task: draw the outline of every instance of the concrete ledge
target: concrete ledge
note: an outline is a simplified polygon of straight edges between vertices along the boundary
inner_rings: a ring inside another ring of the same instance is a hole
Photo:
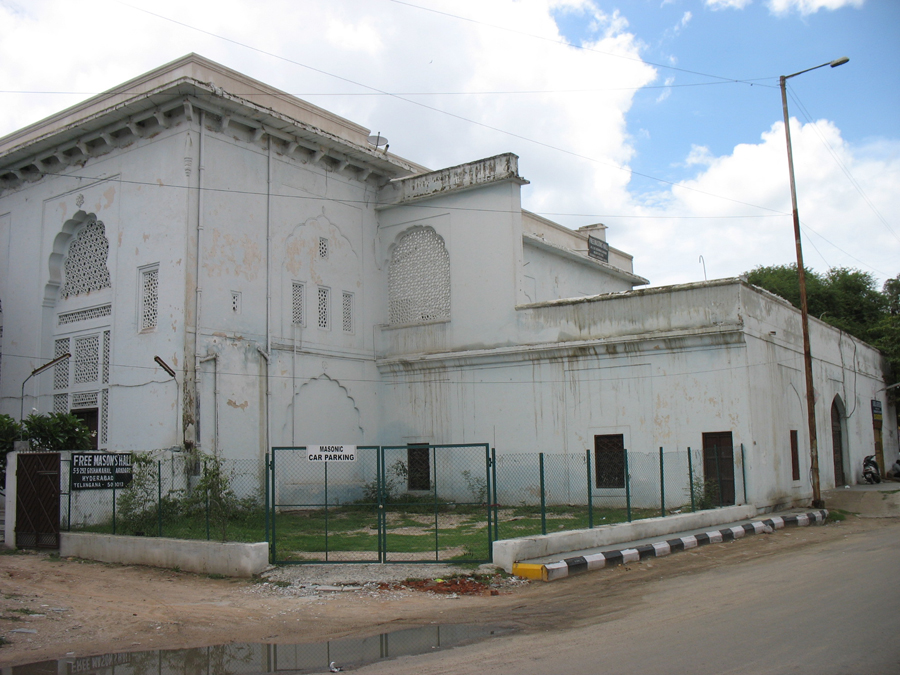
[[[782,529],[789,524],[801,527],[825,523],[829,512],[823,509],[814,512],[780,517],[776,516],[763,521],[756,521],[716,531],[708,531],[672,539],[620,550],[611,550],[598,553],[567,558],[557,562],[540,564],[530,563],[514,563],[512,573],[518,576],[548,582],[585,572],[639,561],[649,557],[663,557],[672,553],[710,544],[731,541],[750,535]]]
[[[206,574],[218,574],[235,577],[250,577],[263,571],[268,567],[268,545],[265,541],[260,543],[214,542],[210,541],[63,532],[60,536],[60,557],[75,557],[104,562],[145,565]]]
[[[742,505],[671,516],[646,519],[624,523],[605,525],[591,529],[561,532],[544,535],[497,541],[493,543],[493,563],[509,572],[513,571],[513,564],[519,561],[633,541],[748,519],[757,515],[757,508],[751,505]]]

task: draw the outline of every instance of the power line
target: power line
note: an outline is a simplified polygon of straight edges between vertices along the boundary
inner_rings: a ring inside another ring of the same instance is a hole
[[[388,0],[393,3],[483,26],[547,42],[561,46],[650,65],[655,67],[720,80],[724,83],[737,83],[753,85],[762,80],[767,80],[772,78],[746,79],[737,79],[681,68],[667,64],[653,62],[638,58],[574,44],[565,41],[516,30],[508,27],[484,22],[443,11],[421,6],[402,0]]]
[[[892,228],[884,217],[877,209],[865,192],[862,187],[852,174],[847,166],[841,160],[834,149],[828,142],[819,130],[817,125],[813,123],[811,116],[802,102],[792,89],[788,89],[792,99],[799,108],[816,135],[820,141],[827,150],[832,158],[864,201],[890,234],[900,241],[900,236]]]
[[[195,190],[210,193],[219,193],[289,200],[300,200],[337,203],[341,204],[371,206],[380,204],[371,200],[361,199],[336,198],[323,196],[278,194],[244,189],[204,187],[166,183],[157,181],[142,181],[125,179],[120,177],[112,178],[97,176],[70,174],[54,174],[60,177],[78,180],[107,181],[114,181],[122,184],[186,190]],[[562,212],[541,212],[536,214],[560,217],[651,219],[691,219],[702,220],[774,218],[787,216],[791,214],[775,211],[771,214],[754,214],[711,216],[610,214]],[[509,214],[522,212],[522,210],[504,209],[473,208],[458,206],[438,206],[416,203],[416,208],[444,211]]]
[[[500,128],[398,95],[386,91],[288,58],[191,25],[120,1],[119,4],[155,17],[210,36],[303,68],[415,105],[434,112],[549,149],[594,163],[671,186],[738,204],[776,213],[781,213],[774,209],[711,193],[676,182],[660,178],[609,162],[604,161],[591,157]]]

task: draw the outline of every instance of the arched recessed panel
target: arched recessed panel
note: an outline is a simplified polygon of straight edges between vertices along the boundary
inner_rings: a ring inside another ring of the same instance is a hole
[[[449,257],[442,238],[431,228],[414,229],[402,237],[393,250],[389,267],[389,323],[393,325],[411,324],[450,319],[450,270]]]

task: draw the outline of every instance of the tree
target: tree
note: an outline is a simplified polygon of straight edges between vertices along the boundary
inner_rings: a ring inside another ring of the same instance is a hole
[[[72,414],[54,413],[43,415],[32,414],[28,416],[22,424],[22,438],[29,441],[33,447],[48,451],[89,450],[93,448],[93,441],[92,434],[82,420]]]
[[[21,440],[22,428],[10,415],[0,415],[0,489],[5,488],[5,477],[7,462],[7,454],[13,450],[15,441]]]
[[[833,268],[823,275],[807,269],[806,277],[808,310],[810,314],[880,349],[887,358],[892,372],[890,385],[900,374],[900,275],[885,282],[882,291],[878,290],[875,278],[869,273],[849,268]],[[749,282],[784,298],[799,308],[800,304],[799,285],[796,265],[759,266],[746,275]]]

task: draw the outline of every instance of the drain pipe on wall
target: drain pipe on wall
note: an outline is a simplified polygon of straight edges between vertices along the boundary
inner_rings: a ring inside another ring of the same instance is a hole
[[[272,151],[272,136],[267,135],[267,176],[266,199],[266,243],[267,247],[266,264],[266,344],[264,350],[257,346],[259,352],[265,360],[265,393],[264,400],[265,404],[264,419],[264,431],[262,453],[263,458],[269,451],[270,443],[270,422],[271,392],[269,375],[271,347],[272,286],[271,261],[272,255],[271,232],[271,211],[273,160]]]
[[[198,374],[199,372],[199,364],[214,360],[214,369],[213,374],[214,378],[213,387],[213,453],[218,457],[218,444],[219,432],[218,423],[219,419],[218,410],[218,353],[211,353],[203,357],[198,357]],[[199,400],[199,377],[197,385],[198,397]]]
[[[205,111],[199,110],[198,170],[197,226],[196,239],[195,299],[194,346],[194,356],[195,362],[193,387],[194,387],[191,416],[193,422],[194,446],[200,448],[199,425],[200,365],[203,361],[200,356],[199,348],[200,343],[202,293],[201,277],[202,265],[202,254],[204,223],[204,195],[205,175],[204,156],[205,134]],[[215,434],[216,444],[218,439],[218,422],[216,411]],[[215,388],[218,388],[218,379],[216,375]]]

